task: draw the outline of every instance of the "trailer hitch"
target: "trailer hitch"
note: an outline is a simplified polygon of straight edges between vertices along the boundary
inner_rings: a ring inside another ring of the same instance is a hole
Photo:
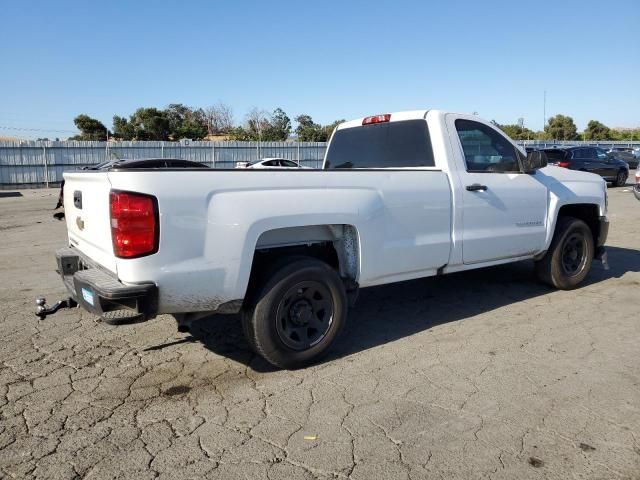
[[[75,308],[78,304],[74,299],[70,297],[59,301],[52,306],[47,305],[45,297],[36,297],[36,304],[37,306],[35,314],[39,317],[40,320],[44,320],[48,315],[52,315],[62,308]]]

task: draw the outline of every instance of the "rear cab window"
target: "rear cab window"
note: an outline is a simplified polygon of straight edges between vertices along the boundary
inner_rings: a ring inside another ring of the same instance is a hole
[[[546,149],[543,150],[546,155],[549,162],[551,163],[555,163],[566,160],[568,156],[567,151],[558,149]]]
[[[325,169],[356,169],[401,168],[433,167],[435,163],[428,129],[426,120],[415,119],[392,122],[381,123],[349,128],[338,129],[334,134],[328,149],[325,164]]]

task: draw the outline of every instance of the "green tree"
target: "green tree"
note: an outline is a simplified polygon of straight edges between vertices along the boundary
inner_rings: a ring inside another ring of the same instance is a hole
[[[541,131],[536,131],[535,134],[534,139],[539,140],[547,140],[551,139],[549,135],[543,130]]]
[[[183,138],[194,139],[198,140],[203,138],[208,134],[207,122],[203,109],[193,109],[181,104],[170,104],[164,111],[169,123],[169,135],[172,140],[178,140]]]
[[[136,110],[136,112],[131,116],[130,121],[134,125],[135,137],[138,140],[153,140],[160,141],[169,140],[169,136],[171,132],[170,123],[166,112],[153,107],[149,108],[142,107]]]
[[[640,140],[640,128],[630,128],[626,129],[614,129],[610,130],[611,138],[613,140],[628,140],[632,141],[636,140]]]
[[[337,120],[327,125],[323,126],[314,122],[311,116],[304,114],[302,114],[294,118],[298,124],[295,131],[299,141],[314,142],[321,142],[328,141],[334,130],[339,124],[344,122],[346,120]]]
[[[316,139],[320,134],[321,126],[314,123],[311,116],[305,114],[301,114],[294,118],[298,125],[295,130],[295,132],[299,141],[317,141]]]
[[[315,142],[326,141],[327,137],[327,133],[322,126],[314,122],[311,116],[305,114],[301,114],[295,118],[298,125],[295,131],[299,141]]]
[[[262,139],[268,141],[284,141],[288,138],[291,131],[291,120],[281,108],[276,108],[273,112],[262,133]]]
[[[74,118],[74,123],[81,133],[71,138],[71,140],[103,141],[107,139],[108,130],[103,123],[96,119],[92,118],[85,114],[81,114]]]
[[[577,138],[577,129],[572,117],[559,114],[549,118],[544,128],[545,132],[551,139],[560,140],[573,140]]]
[[[177,140],[184,138],[196,140],[200,140],[206,137],[208,132],[207,125],[203,123],[196,119],[185,119],[180,126],[176,132],[172,132],[172,139]]]
[[[325,138],[326,139],[322,141],[328,141],[330,138],[335,128],[340,124],[345,122],[346,120],[342,119],[334,121],[330,124],[324,126],[323,129],[324,134]]]
[[[237,126],[230,129],[227,133],[231,140],[242,141],[248,141],[253,140],[252,136],[248,130],[241,126]]]
[[[590,120],[583,134],[584,140],[607,140],[611,139],[611,133],[610,128],[598,121],[594,120]]]
[[[124,140],[130,140],[134,139],[135,135],[135,130],[133,124],[128,121],[125,117],[114,115],[113,120],[113,136],[119,139]]]
[[[514,140],[524,140],[535,139],[536,133],[529,129],[525,127],[518,124],[504,124],[506,125],[499,124],[494,120],[492,120],[491,124],[493,124],[499,128],[509,137]]]

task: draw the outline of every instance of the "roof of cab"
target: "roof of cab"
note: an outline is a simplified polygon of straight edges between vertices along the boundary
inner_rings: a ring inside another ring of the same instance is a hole
[[[391,115],[390,122],[399,121],[419,119],[424,119],[426,115],[429,110],[412,110],[410,111],[393,112],[389,114]],[[364,116],[356,119],[341,123],[337,128],[339,130],[347,128],[360,127],[364,119],[371,115]],[[385,114],[389,112],[383,112],[381,113],[377,113],[371,114],[374,115]]]

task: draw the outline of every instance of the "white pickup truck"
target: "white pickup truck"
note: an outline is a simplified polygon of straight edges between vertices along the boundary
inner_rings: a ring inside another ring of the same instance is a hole
[[[587,276],[594,258],[605,259],[604,244],[608,232],[606,183],[598,175],[548,166],[544,155],[536,151],[527,155],[498,129],[477,117],[434,110],[420,110],[367,117],[340,124],[331,136],[322,170],[118,169],[66,173],[64,201],[68,231],[68,246],[57,252],[58,270],[74,301],[111,324],[148,320],[159,314],[173,314],[184,331],[193,320],[216,313],[238,313],[251,348],[273,364],[287,369],[306,365],[324,355],[344,325],[359,288],[530,259],[534,260],[540,279],[561,290],[574,288]],[[41,299],[41,316],[49,312]]]

